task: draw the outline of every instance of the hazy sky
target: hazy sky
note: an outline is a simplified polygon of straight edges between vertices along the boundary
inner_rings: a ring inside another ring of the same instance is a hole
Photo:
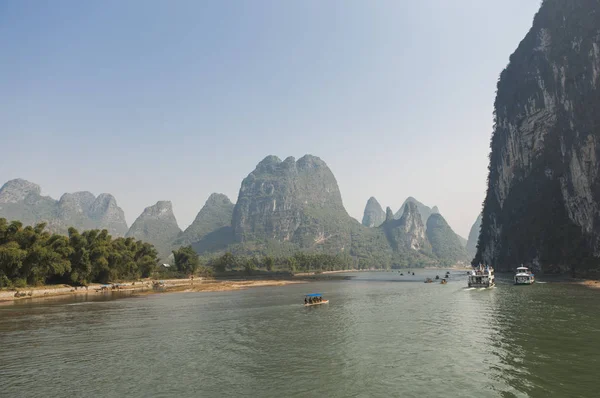
[[[189,225],[211,192],[224,192],[235,202],[241,181],[267,155],[300,157],[308,152],[325,160],[337,178],[348,213],[360,221],[368,197],[373,196],[396,211],[409,194],[430,206],[437,205],[454,230],[465,237],[480,210],[484,196],[496,81],[509,57],[528,30],[541,0],[521,0],[259,1],[164,1],[65,1],[4,0],[0,2],[0,131],[1,137],[0,184],[17,176],[41,184],[43,193],[58,199],[62,193],[83,190],[114,193],[130,225],[143,209],[159,200],[171,200],[181,228]]]

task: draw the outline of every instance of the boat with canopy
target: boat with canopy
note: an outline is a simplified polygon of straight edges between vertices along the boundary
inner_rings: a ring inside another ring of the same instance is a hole
[[[305,295],[304,304],[304,306],[308,307],[309,306],[313,306],[317,305],[326,304],[330,301],[328,300],[323,299],[322,294],[318,293],[311,293],[313,294],[309,294]]]

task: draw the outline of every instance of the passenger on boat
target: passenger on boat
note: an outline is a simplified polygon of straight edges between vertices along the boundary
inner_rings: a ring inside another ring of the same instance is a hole
[[[306,297],[304,299],[304,304],[308,304],[308,301]]]

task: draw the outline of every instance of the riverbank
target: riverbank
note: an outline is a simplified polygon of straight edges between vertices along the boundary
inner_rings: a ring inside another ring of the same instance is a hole
[[[600,281],[596,280],[580,280],[582,281],[577,281],[573,282],[573,283],[581,285],[587,287],[595,289],[600,289]]]
[[[31,299],[40,300],[66,296],[76,296],[101,295],[115,293],[129,293],[137,295],[154,294],[170,292],[206,292],[238,290],[254,287],[269,286],[282,286],[290,284],[304,283],[308,280],[296,279],[280,279],[226,280],[197,278],[193,280],[187,279],[147,280],[107,285],[97,284],[91,284],[86,287],[77,287],[66,285],[57,285],[38,287],[31,287],[13,290],[0,290],[0,304],[9,304],[14,301]]]

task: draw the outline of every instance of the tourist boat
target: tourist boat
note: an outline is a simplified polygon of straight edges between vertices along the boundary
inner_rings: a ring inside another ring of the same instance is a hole
[[[327,304],[330,300],[325,300],[323,299],[321,294],[315,293],[311,294],[307,294],[305,297],[305,301],[304,306],[306,307],[319,305],[323,304]]]
[[[426,283],[431,283],[434,281],[430,278],[425,278],[427,279],[423,282]]]
[[[495,279],[494,272],[493,268],[488,266],[484,267],[480,265],[479,267],[475,267],[473,271],[469,274],[468,279],[468,287],[479,288],[489,288],[495,286]]]
[[[514,281],[515,285],[529,285],[533,284],[535,280],[534,275],[527,267],[522,266],[517,268],[517,273],[515,274]]]

